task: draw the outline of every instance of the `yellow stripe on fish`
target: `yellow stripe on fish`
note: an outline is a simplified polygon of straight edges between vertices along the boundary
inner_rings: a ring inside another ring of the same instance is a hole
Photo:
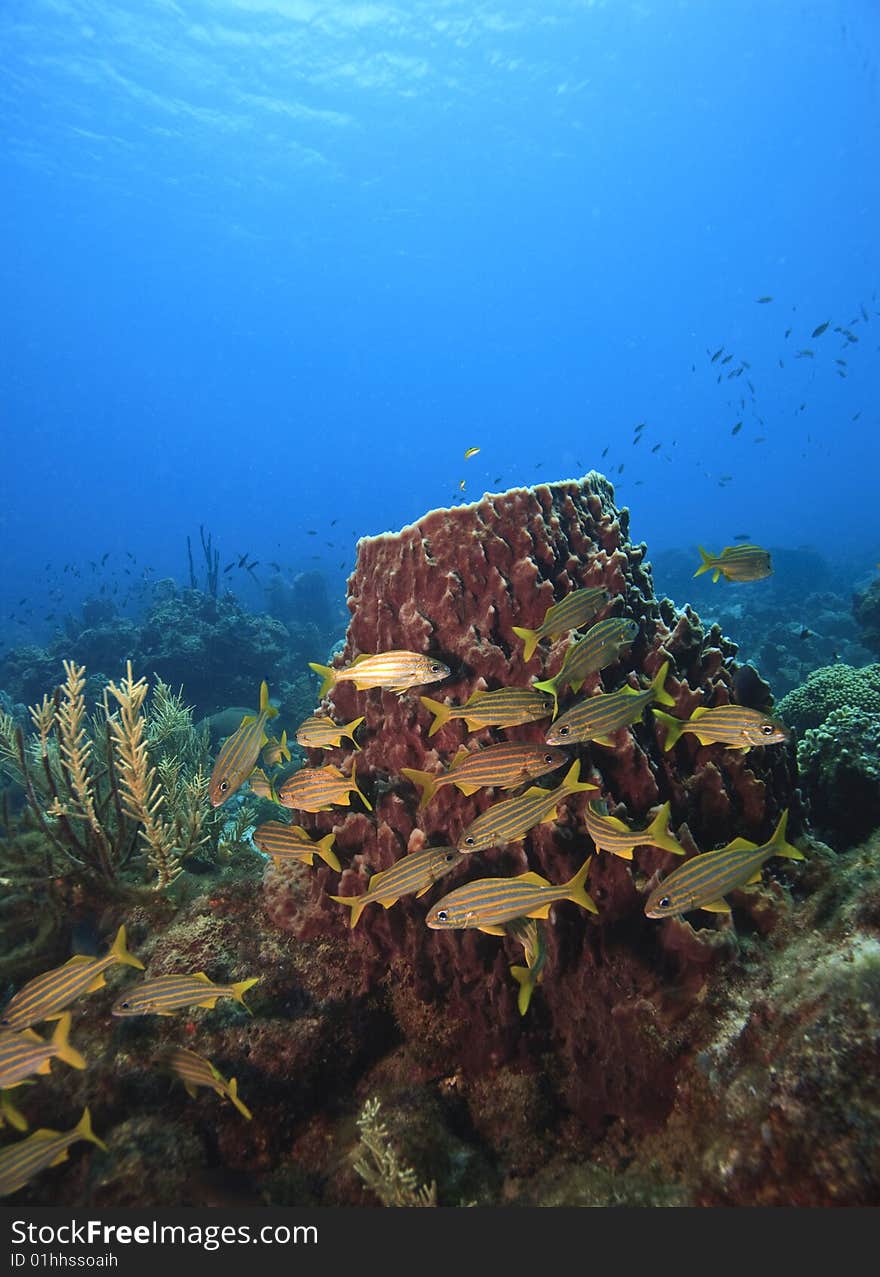
[[[193,1005],[212,1009],[220,998],[232,998],[249,1010],[242,995],[255,984],[261,977],[254,977],[228,985],[215,985],[202,971],[191,975],[166,975],[153,978],[131,987],[117,1000],[112,1009],[113,1015],[122,1017],[149,1014],[169,1015],[178,1010]]]
[[[770,841],[760,846],[740,837],[719,850],[700,853],[675,870],[651,892],[645,908],[646,916],[653,918],[661,918],[700,909],[712,912],[731,912],[724,898],[731,891],[760,881],[763,864],[769,858],[777,856],[803,861],[804,855],[785,840],[788,809],[782,815]]]
[[[360,724],[364,722],[364,716],[358,717],[343,725],[337,725],[332,719],[311,714],[296,730],[296,740],[302,747],[327,749],[340,746],[343,739],[349,739],[356,749],[361,749],[354,737],[354,732]]]
[[[52,1039],[46,1042],[29,1028],[21,1032],[5,1031],[0,1032],[0,1088],[12,1087],[35,1074],[46,1074],[50,1072],[52,1059],[57,1058],[77,1069],[86,1069],[86,1060],[69,1042],[71,1014],[67,1012],[60,1017]]]
[[[212,1089],[220,1097],[229,1099],[247,1120],[251,1120],[253,1114],[238,1096],[237,1081],[234,1077],[227,1082],[216,1068],[209,1060],[186,1048],[179,1047],[171,1049],[166,1058],[168,1067],[184,1084],[186,1090],[190,1097],[195,1098],[198,1086]]]
[[[277,802],[290,809],[316,812],[329,810],[333,806],[350,806],[352,793],[356,793],[361,799],[368,811],[372,811],[372,806],[358,786],[354,773],[349,779],[334,764],[318,768],[302,768],[286,780],[277,793]]]
[[[603,587],[587,587],[574,590],[561,600],[548,608],[542,623],[536,630],[514,626],[512,632],[524,641],[523,659],[527,661],[531,658],[538,642],[542,639],[559,635],[580,627],[593,617],[610,599],[609,591]]]
[[[590,856],[569,882],[555,886],[536,873],[530,872],[514,878],[489,878],[477,880],[456,889],[432,907],[425,920],[431,929],[453,929],[476,928],[491,934],[505,934],[504,925],[517,917],[548,918],[552,904],[568,899],[593,913],[599,912],[584,888],[592,860]]]
[[[402,693],[413,686],[437,682],[449,676],[451,670],[437,659],[405,650],[393,650],[373,655],[364,654],[356,658],[351,665],[341,668],[337,668],[309,662],[310,668],[321,676],[323,681],[319,693],[320,700],[330,688],[343,681],[351,681],[359,691],[377,687]]]
[[[0,1153],[0,1197],[10,1195],[17,1191],[47,1167],[56,1165],[67,1159],[69,1146],[80,1140],[88,1140],[106,1152],[108,1147],[93,1133],[89,1109],[85,1107],[82,1117],[75,1127],[64,1133],[44,1128],[36,1131],[25,1139],[3,1149]]]
[[[277,866],[293,859],[312,866],[316,855],[337,872],[341,870],[340,862],[332,849],[335,835],[332,831],[318,841],[313,841],[305,829],[297,825],[289,825],[278,822],[267,822],[254,829],[252,837],[254,842],[261,852],[270,857]]]
[[[265,728],[268,719],[276,716],[278,712],[269,702],[267,683],[263,680],[260,691],[260,708],[256,716],[248,715],[243,718],[239,727],[225,742],[215,763],[209,783],[209,796],[212,806],[217,807],[226,801],[250,776],[257,764],[261,749],[268,739]]]
[[[589,674],[598,672],[615,663],[630,650],[639,632],[639,625],[632,618],[610,617],[597,623],[581,638],[576,639],[566,650],[561,669],[552,679],[534,682],[533,686],[552,695],[554,700],[554,718],[557,711],[557,697],[560,689],[569,686],[574,692],[578,691]]]
[[[121,925],[108,953],[97,959],[78,954],[62,966],[34,978],[13,996],[0,1019],[0,1027],[7,1029],[22,1029],[54,1017],[81,995],[105,987],[104,972],[116,963],[133,966],[143,971],[143,963],[126,949],[126,929]]]
[[[377,903],[388,909],[403,896],[413,894],[419,897],[427,892],[434,883],[452,869],[466,857],[457,848],[445,846],[428,848],[407,854],[389,868],[373,875],[364,894],[357,896],[330,896],[333,900],[351,908],[350,927],[355,927],[363,910],[368,904]]]
[[[584,822],[588,833],[598,851],[604,851],[630,861],[635,848],[641,846],[651,846],[679,855],[685,855],[684,849],[669,831],[670,802],[663,804],[650,824],[643,830],[632,829],[621,820],[601,812],[595,802],[589,802],[584,813]]]
[[[656,701],[668,705],[675,705],[675,700],[663,688],[670,664],[666,660],[648,688],[640,690],[627,686],[616,692],[599,694],[580,700],[557,719],[545,737],[547,743],[561,745],[589,741],[608,746],[614,745],[612,734],[640,720],[646,707]]]
[[[479,691],[474,693],[463,706],[448,705],[426,697],[420,697],[420,702],[435,716],[427,734],[432,737],[446,722],[456,718],[464,719],[470,732],[485,727],[508,727],[539,720],[552,714],[553,698],[530,687],[505,687],[490,691]]]
[[[518,1009],[521,1016],[525,1015],[535,988],[543,978],[547,955],[547,951],[540,922],[535,918],[521,917],[513,920],[505,925],[506,932],[523,946],[526,966],[514,965],[510,967],[511,974],[519,985],[518,998]]]
[[[770,575],[772,571],[769,552],[760,546],[749,544],[725,547],[718,556],[708,553],[702,546],[698,547],[702,562],[700,566],[694,574],[695,577],[709,571],[713,572],[713,582],[717,582],[720,575],[724,575],[728,581],[743,582],[762,579]]]
[[[459,837],[457,845],[460,851],[470,853],[519,841],[533,828],[539,824],[552,822],[556,817],[556,809],[567,797],[580,792],[595,791],[597,786],[579,780],[580,761],[575,760],[562,782],[554,789],[531,788],[524,794],[492,805],[467,827]]]
[[[665,750],[670,750],[684,732],[695,734],[702,745],[719,743],[735,749],[748,750],[756,746],[775,744],[787,741],[789,734],[787,729],[777,722],[756,710],[741,705],[730,704],[714,707],[698,707],[688,720],[680,720],[660,711],[655,711],[655,719],[662,723],[666,729]]]
[[[461,745],[448,770],[437,775],[411,768],[402,768],[401,773],[421,790],[419,809],[424,808],[439,788],[454,784],[467,797],[486,785],[508,790],[554,770],[566,761],[566,753],[543,744],[531,742],[503,742],[471,752]]]

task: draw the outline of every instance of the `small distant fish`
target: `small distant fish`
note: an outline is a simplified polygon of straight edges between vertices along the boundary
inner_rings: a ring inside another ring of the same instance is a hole
[[[619,691],[584,697],[557,719],[545,737],[547,743],[561,745],[590,741],[606,746],[614,746],[613,734],[638,721],[647,707],[655,702],[671,706],[675,704],[673,697],[665,691],[664,685],[669,669],[669,660],[663,663],[649,686],[643,689],[626,686]]]
[[[36,1131],[25,1139],[3,1149],[0,1153],[0,1197],[8,1196],[17,1191],[44,1169],[67,1159],[69,1146],[80,1140],[88,1140],[106,1152],[108,1146],[93,1133],[89,1109],[85,1108],[80,1120],[74,1128],[64,1133],[44,1128]]]
[[[662,443],[658,443],[651,448],[651,453],[655,453],[659,450],[662,445]]]
[[[733,357],[732,354],[729,354],[721,360],[721,364],[724,365],[731,361]]]
[[[526,967],[515,965],[510,967],[511,974],[519,985],[518,1000],[518,1009],[521,1016],[525,1015],[535,988],[542,980],[547,956],[547,950],[541,926],[536,918],[518,917],[505,924],[504,929],[508,935],[522,945],[526,962]]]
[[[553,789],[531,788],[522,795],[495,803],[474,820],[460,835],[457,844],[460,852],[471,853],[520,841],[534,826],[554,820],[557,807],[570,796],[582,792],[595,791],[596,785],[580,781],[580,760],[575,760],[562,782]]]
[[[598,913],[596,905],[586,892],[585,885],[592,861],[590,856],[571,880],[557,886],[532,871],[513,878],[483,878],[467,884],[448,894],[429,911],[425,921],[431,929],[454,929],[475,928],[491,934],[505,935],[504,925],[517,917],[547,918],[553,903],[568,900],[591,912]]]
[[[335,836],[332,831],[318,841],[313,841],[305,829],[297,825],[290,825],[272,821],[256,827],[252,835],[253,841],[260,851],[271,858],[276,867],[292,860],[311,865],[316,856],[337,872],[341,872],[341,865],[332,848]]]
[[[758,304],[766,304],[771,302],[774,300],[772,295],[768,295],[760,297],[756,300]]]
[[[333,806],[350,806],[352,793],[356,793],[369,811],[374,809],[358,786],[354,772],[350,778],[346,777],[337,766],[330,765],[315,768],[303,767],[286,780],[277,792],[277,800],[281,805],[296,810],[315,812],[328,810]]]
[[[601,621],[592,626],[582,638],[578,638],[566,649],[561,669],[553,678],[533,683],[534,689],[547,692],[554,697],[554,718],[558,709],[558,691],[567,685],[575,692],[579,691],[586,677],[591,673],[598,672],[617,662],[629,651],[638,635],[639,624],[630,618],[612,617]]]
[[[54,1034],[50,1040],[42,1039],[29,1028],[21,1032],[5,1031],[0,1032],[0,1088],[11,1088],[35,1074],[50,1074],[52,1059],[57,1058],[75,1069],[86,1069],[86,1060],[69,1042],[71,1015],[67,1011],[60,1016]]]
[[[733,538],[736,542],[750,541],[750,534],[735,534]]]
[[[210,1061],[194,1052],[182,1047],[172,1048],[166,1057],[167,1065],[174,1074],[183,1081],[186,1091],[191,1097],[195,1098],[198,1087],[207,1087],[223,1098],[228,1098],[247,1120],[251,1120],[252,1113],[238,1096],[237,1081],[233,1076],[228,1083]]]
[[[126,949],[126,929],[124,925],[119,928],[108,953],[98,958],[78,954],[63,965],[33,978],[14,995],[4,1010],[0,1025],[6,1029],[22,1029],[55,1017],[83,994],[105,987],[104,972],[116,963],[131,966],[143,970],[143,963]]]
[[[787,339],[790,335],[792,331],[792,328],[787,328],[784,334],[784,338]]]
[[[695,577],[709,571],[713,572],[713,582],[717,582],[722,574],[727,581],[744,582],[764,579],[772,573],[769,552],[756,545],[742,544],[734,547],[725,547],[718,556],[711,555],[702,546],[698,547],[703,562],[694,574]]]
[[[215,984],[202,971],[191,975],[166,975],[145,980],[141,984],[129,987],[112,1006],[112,1015],[119,1017],[153,1014],[167,1016],[185,1007],[195,1006],[213,1009],[220,998],[232,998],[249,1010],[242,995],[259,981],[259,976],[226,985]]]
[[[459,481],[458,487],[460,491],[464,491],[466,487],[466,481],[463,479]]]
[[[812,338],[816,338],[820,336],[828,329],[830,320],[819,325],[812,331],[811,336]]]
[[[739,420],[734,426],[731,431],[731,435],[737,435],[742,428],[743,422]]]
[[[710,362],[716,362],[720,357],[723,354],[724,348],[723,346],[712,354]]]
[[[785,727],[757,711],[741,705],[729,704],[715,707],[697,707],[686,721],[656,710],[654,717],[666,727],[665,751],[669,751],[684,732],[695,734],[702,745],[719,743],[733,749],[748,750],[756,746],[783,743],[790,735]]]
[[[444,846],[427,848],[417,852],[410,852],[385,870],[371,876],[366,893],[356,896],[330,896],[332,900],[351,908],[350,927],[355,927],[363,910],[368,904],[377,903],[387,910],[404,896],[414,894],[419,897],[426,893],[434,883],[467,857],[455,847]]]
[[[673,872],[653,890],[645,906],[645,914],[651,918],[662,918],[700,909],[712,912],[730,912],[730,907],[724,898],[729,892],[759,881],[764,862],[775,855],[802,861],[805,856],[785,840],[788,813],[787,809],[782,815],[770,841],[760,846],[742,838],[735,839],[724,848],[695,855]]]
[[[291,754],[287,744],[287,735],[285,729],[280,740],[273,737],[268,739],[262,751],[262,761],[265,766],[278,766],[282,761],[289,762],[291,758]]]
[[[360,749],[353,734],[364,719],[363,715],[343,725],[338,725],[330,718],[312,714],[297,727],[296,736],[297,743],[306,748],[332,748],[340,746],[342,739],[349,739],[356,750]]]
[[[463,744],[458,750],[447,771],[436,774],[409,768],[401,768],[402,774],[421,790],[419,809],[423,809],[442,786],[454,785],[468,797],[480,788],[489,786],[503,789],[511,789],[553,771],[567,761],[566,753],[538,742],[505,742],[471,752]]]
[[[263,680],[260,691],[260,707],[257,715],[248,715],[243,718],[239,727],[223,746],[213,768],[209,786],[209,798],[213,808],[222,805],[247,780],[257,763],[262,747],[267,741],[266,724],[269,718],[277,716],[278,712],[270,703],[267,683]]]
[[[606,457],[609,450],[610,449],[606,446],[602,451],[601,455],[602,459]]]
[[[808,348],[797,351],[795,357],[798,358],[814,358],[814,351]]]
[[[545,638],[557,636],[578,628],[591,619],[608,602],[610,595],[606,587],[587,587],[574,590],[558,602],[548,607],[541,625],[534,630],[516,626],[512,627],[513,633],[524,641],[523,660],[528,661],[534,652],[538,642]]]
[[[449,721],[456,718],[464,719],[469,731],[475,731],[485,727],[508,727],[539,720],[551,714],[553,706],[552,698],[529,687],[506,687],[488,691],[480,691],[473,693],[466,703],[460,706],[449,705],[427,697],[419,697],[423,706],[434,716],[427,735],[432,736]]]
[[[476,455],[480,452],[480,447],[470,447],[465,450],[464,455],[464,459],[468,459]]]
[[[393,650],[373,655],[361,654],[348,667],[338,668],[309,662],[309,667],[323,678],[318,698],[323,698],[327,691],[338,683],[344,681],[351,681],[358,690],[380,687],[401,693],[413,686],[437,682],[449,676],[450,669],[440,661],[425,655],[404,650]]]
[[[606,852],[631,861],[635,847],[650,846],[679,855],[685,855],[684,850],[669,830],[670,805],[668,801],[660,807],[655,817],[644,830],[634,830],[618,818],[601,811],[597,803],[589,801],[584,814],[584,822],[586,829],[598,852]]]

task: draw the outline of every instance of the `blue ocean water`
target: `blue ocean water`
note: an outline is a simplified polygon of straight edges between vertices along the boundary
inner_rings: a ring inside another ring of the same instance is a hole
[[[104,583],[122,589],[169,574],[186,580],[186,536],[210,529],[224,560],[277,561],[285,574],[319,567],[341,598],[358,536],[397,528],[431,508],[509,486],[605,470],[650,551],[723,545],[742,532],[768,547],[812,546],[860,576],[880,558],[877,494],[880,361],[880,169],[877,165],[879,9],[864,0],[705,3],[415,0],[405,4],[291,0],[7,0],[0,11],[2,190],[0,205],[0,393],[3,437],[0,604],[3,645],[50,634],[59,614]],[[258,606],[260,587],[237,567],[227,578]]]

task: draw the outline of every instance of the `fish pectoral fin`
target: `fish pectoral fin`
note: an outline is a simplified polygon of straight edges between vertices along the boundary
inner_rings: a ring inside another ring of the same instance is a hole
[[[505,928],[502,926],[485,925],[478,928],[477,929],[487,934],[503,936],[507,934]]]
[[[700,905],[699,908],[706,911],[717,913],[731,913],[731,906],[723,899],[719,899],[714,901]]]

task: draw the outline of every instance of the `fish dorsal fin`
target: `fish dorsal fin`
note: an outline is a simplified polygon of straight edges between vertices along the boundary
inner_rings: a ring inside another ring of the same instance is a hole
[[[542,798],[555,791],[537,786],[532,786],[525,790],[521,797]]]
[[[465,760],[471,756],[470,752],[464,744],[461,744],[449,765],[449,771],[453,771],[462,764]]]
[[[545,887],[550,887],[551,885],[548,880],[537,873],[533,871],[529,871],[521,875],[517,876],[516,881],[528,883]]]
[[[741,837],[734,840],[721,850],[728,851],[756,851],[759,845]]]
[[[209,977],[205,973],[200,971],[194,974],[191,978],[201,983],[210,984],[212,983]]]
[[[290,825],[290,831],[305,839],[309,839],[309,835],[303,827],[299,825]]]
[[[34,1132],[31,1138],[35,1140],[44,1140],[61,1138],[62,1132],[48,1128],[40,1128]]]
[[[355,657],[351,664],[354,666],[359,664],[368,659],[370,654],[366,653],[362,653]]]
[[[709,707],[703,706],[695,708],[690,717],[690,721],[697,720],[709,712]]]
[[[68,959],[64,966],[69,967],[75,965],[81,965],[85,963],[89,963],[95,960],[92,956],[81,954],[77,954]]]

